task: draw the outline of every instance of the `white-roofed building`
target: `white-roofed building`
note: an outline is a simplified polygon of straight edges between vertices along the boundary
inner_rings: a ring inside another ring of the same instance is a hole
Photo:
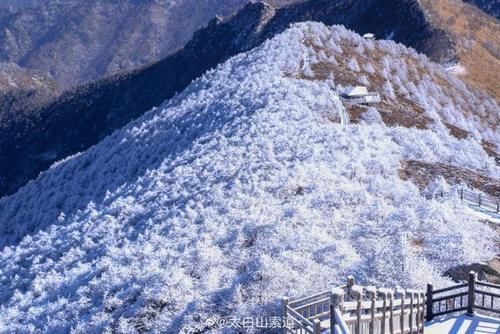
[[[350,86],[345,89],[341,97],[348,102],[353,103],[379,103],[381,100],[379,93],[375,92],[369,92],[367,87],[361,86]]]
[[[349,97],[360,97],[368,95],[369,93],[367,88],[363,86],[349,86],[345,91],[345,95],[346,95]]]

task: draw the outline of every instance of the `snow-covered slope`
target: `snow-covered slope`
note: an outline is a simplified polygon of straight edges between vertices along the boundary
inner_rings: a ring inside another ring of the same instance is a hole
[[[455,264],[489,259],[495,252],[492,231],[454,200],[443,202],[425,200],[413,184],[401,180],[397,172],[403,159],[442,161],[477,170],[498,178],[498,169],[475,138],[457,139],[441,127],[424,130],[386,126],[377,120],[372,109],[367,121],[345,127],[331,120],[338,119],[334,80],[304,80],[307,65],[323,48],[305,42],[312,38],[326,49],[340,49],[342,37],[369,48],[368,42],[341,27],[328,28],[320,24],[300,23],[253,51],[235,57],[191,84],[188,89],[160,108],[151,111],[87,151],[59,163],[13,195],[0,201],[0,332],[25,331],[99,333],[105,330],[128,333],[150,331],[172,333],[197,331],[220,333],[205,320],[222,316],[280,315],[279,296],[296,296],[342,283],[346,274],[355,274],[361,283],[417,286],[429,280],[443,283],[440,273]],[[398,45],[397,49],[413,57],[420,57]],[[440,113],[429,113],[437,119]]]

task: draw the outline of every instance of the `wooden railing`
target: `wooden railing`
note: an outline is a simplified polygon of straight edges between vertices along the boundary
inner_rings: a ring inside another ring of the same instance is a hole
[[[468,202],[472,204],[488,210],[493,212],[500,213],[500,199],[490,196],[476,193],[466,190],[462,188],[458,192],[461,200]],[[444,192],[440,191],[442,192],[438,192],[431,194],[425,194],[424,196],[428,199],[451,196],[452,192]]]
[[[360,334],[369,333],[399,333],[403,334],[408,333],[423,333],[424,323],[424,314],[425,296],[423,292],[412,290],[397,289],[395,292],[389,289],[377,289],[373,287],[367,287],[353,286],[350,292],[350,301],[345,301],[338,306],[342,312],[344,320],[350,333]]]
[[[341,96],[343,101],[344,101],[349,104],[355,104],[362,103],[360,104],[369,103],[379,103],[381,102],[381,98],[379,93],[375,92],[371,92],[366,95],[359,97],[353,97]]]
[[[328,319],[329,313],[330,292],[326,291],[307,297],[291,301],[289,301],[287,297],[283,298],[283,313],[285,321],[283,327],[283,333],[312,334],[317,334],[321,333],[321,320]]]
[[[345,108],[339,96],[337,95],[335,95],[335,96],[332,100],[336,108],[339,112],[341,123],[344,126],[349,124],[350,122],[350,115]]]
[[[353,277],[349,277],[347,285],[304,298],[292,301],[284,297],[283,304],[283,309],[285,320],[284,333],[303,334],[303,333],[318,334],[325,330],[335,334],[396,333],[402,334],[423,332],[425,297],[424,292],[413,290],[406,290],[399,288],[394,291],[390,289],[378,289],[374,287],[366,287],[355,285]]]
[[[500,314],[500,285],[485,282],[477,281],[475,272],[470,272],[468,282],[441,289],[435,290],[431,284],[427,285],[426,321],[431,321],[437,316],[441,316],[447,314],[466,311],[468,315],[473,315],[476,309],[488,312]]]

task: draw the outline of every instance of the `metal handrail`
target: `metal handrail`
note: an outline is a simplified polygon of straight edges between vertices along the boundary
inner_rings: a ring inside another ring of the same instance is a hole
[[[427,321],[432,321],[437,316],[459,312],[466,310],[468,315],[473,315],[475,309],[478,309],[491,312],[500,313],[500,309],[494,309],[494,298],[500,299],[500,293],[478,289],[477,287],[491,288],[500,290],[500,285],[475,280],[477,275],[473,272],[469,272],[468,283],[455,285],[450,287],[437,290],[434,291],[432,284],[427,284],[427,295],[426,318]],[[467,291],[462,291],[449,294],[435,298],[435,295],[462,289],[467,288]],[[485,306],[485,296],[489,296],[491,306],[489,307]],[[482,304],[476,304],[476,296],[482,296]],[[445,308],[444,312],[441,310],[442,302],[444,302]],[[437,302],[438,308],[437,312],[434,312],[434,307]],[[458,297],[460,302],[458,308],[456,302]],[[466,299],[466,303],[464,306],[463,299]]]
[[[284,333],[296,334],[305,332],[315,334],[323,333],[328,329],[330,334],[351,334],[352,330],[359,334],[372,333],[379,327],[385,334],[387,327],[385,321],[380,324],[380,318],[387,319],[393,326],[396,321],[403,329],[400,334],[414,333],[416,327],[416,332],[420,333],[424,326],[423,321],[424,316],[425,296],[424,291],[397,288],[395,293],[392,289],[383,289],[372,286],[363,286],[355,285],[353,276],[348,276],[347,285],[330,290],[328,300],[323,292],[288,302],[287,298],[283,298],[284,308],[284,316],[293,322],[285,326]],[[403,318],[409,316],[409,323],[403,324]],[[328,305],[329,311],[325,311],[324,305]],[[325,322],[329,318],[329,325]]]
[[[500,199],[487,195],[473,192],[466,190],[462,188],[458,192],[461,200],[462,200],[497,213],[500,213]],[[427,193],[422,195],[427,199],[439,198],[440,197],[442,198],[450,196],[454,192],[445,192],[441,191],[436,193]]]

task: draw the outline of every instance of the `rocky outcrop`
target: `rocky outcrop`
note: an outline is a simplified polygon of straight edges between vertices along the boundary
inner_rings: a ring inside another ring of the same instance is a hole
[[[442,177],[451,184],[465,184],[470,187],[484,192],[494,197],[500,196],[500,180],[479,173],[471,170],[439,162],[431,163],[420,161],[411,160],[403,162],[399,174],[402,179],[411,181],[423,190],[431,184],[437,177]]]
[[[473,272],[477,273],[477,278],[482,281],[490,282],[496,284],[500,284],[500,257],[497,256],[496,258],[488,262],[480,263],[475,263],[467,265],[462,265],[451,268],[447,270],[443,275],[452,278],[456,282],[466,281],[468,277],[469,272],[473,271]]]

